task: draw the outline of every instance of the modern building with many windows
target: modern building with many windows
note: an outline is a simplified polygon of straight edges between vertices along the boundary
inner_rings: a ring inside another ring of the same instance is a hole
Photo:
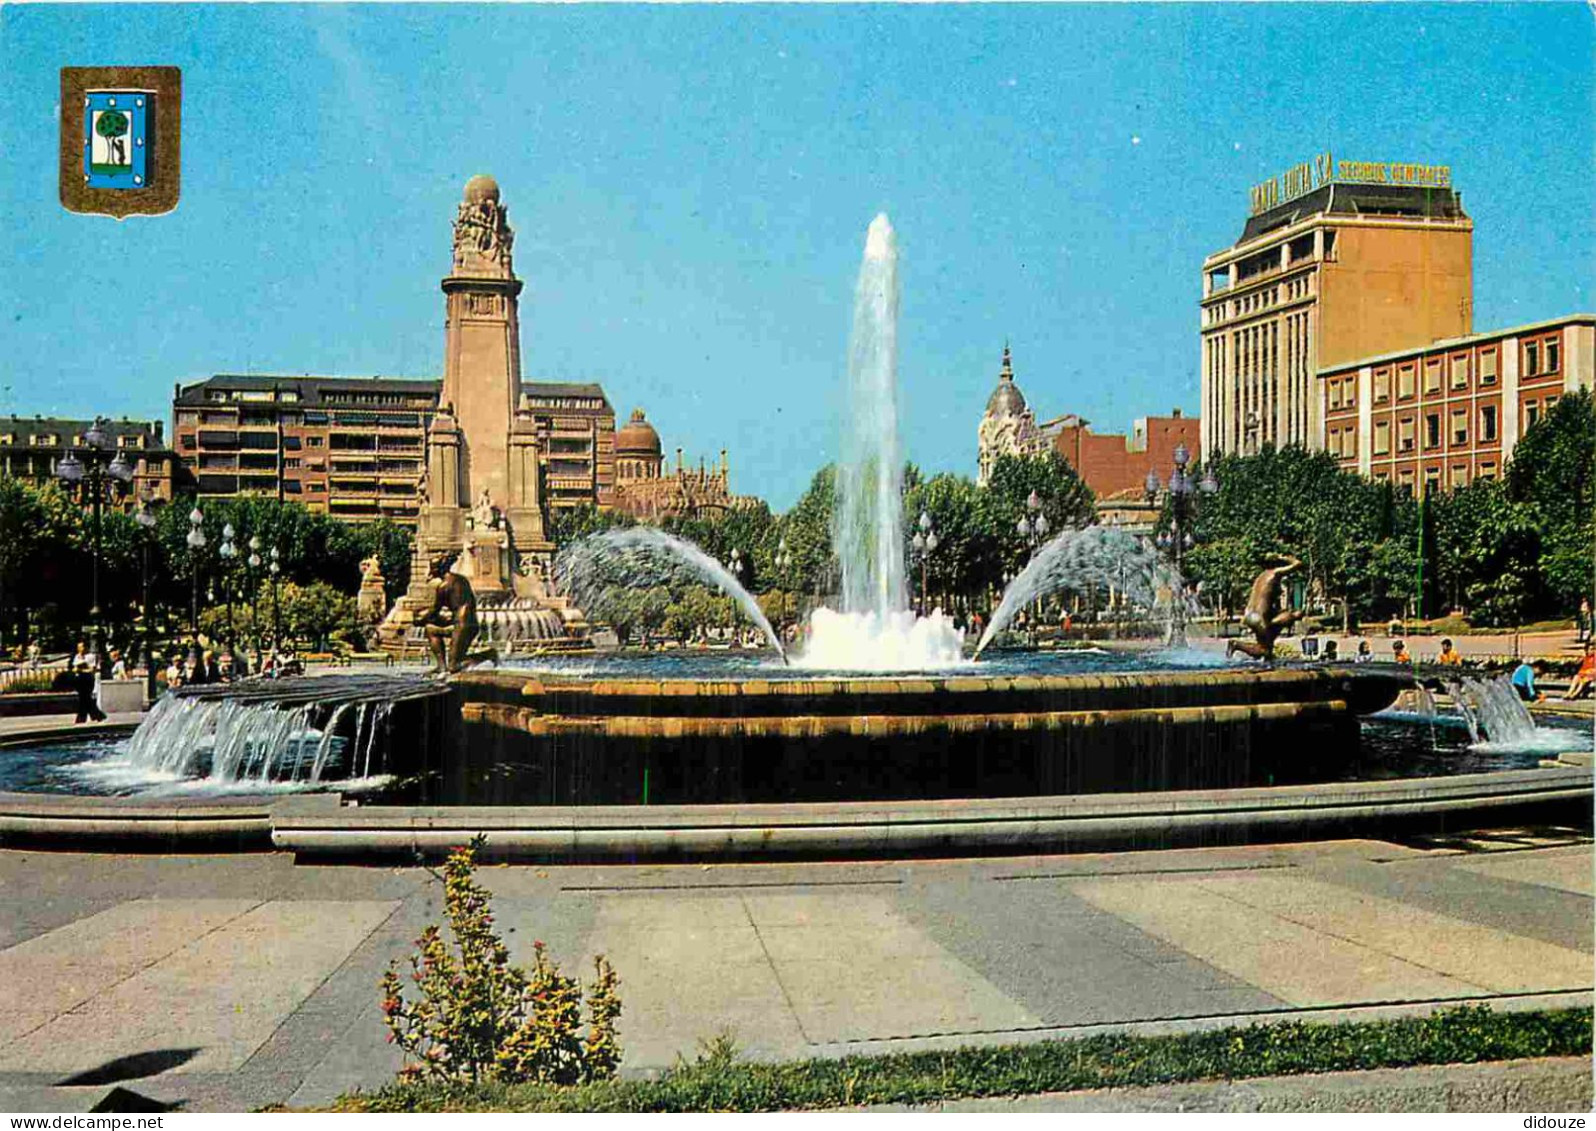
[[[1449,490],[1477,479],[1497,477],[1523,434],[1567,392],[1596,386],[1596,314],[1578,314],[1495,331],[1468,335],[1348,361],[1320,369],[1318,380],[1326,449],[1347,468],[1406,489]]]
[[[1382,352],[1469,334],[1472,328],[1472,225],[1446,167],[1338,161],[1326,154],[1252,189],[1252,211],[1237,241],[1203,261],[1201,309],[1202,450],[1209,453],[1248,454],[1265,445],[1299,444],[1314,450],[1324,444],[1324,420],[1316,375],[1323,370]]]
[[[301,501],[313,510],[356,521],[386,517],[412,526],[418,518],[427,426],[438,408],[439,380],[251,375],[219,375],[174,389],[173,434],[177,457],[202,498],[254,494]],[[522,407],[536,422],[541,440],[547,504],[552,510],[583,505],[608,506],[612,502],[614,479],[614,413],[600,385],[588,383],[523,382]]]

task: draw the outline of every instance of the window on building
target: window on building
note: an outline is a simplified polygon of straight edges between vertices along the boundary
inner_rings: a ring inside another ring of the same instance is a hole
[[[182,433],[179,438],[179,443],[183,450],[191,451],[196,449],[197,444],[195,435],[191,433]]]
[[[1497,408],[1493,404],[1480,407],[1479,426],[1479,439],[1481,443],[1492,442],[1497,439]]]
[[[1467,410],[1461,408],[1452,410],[1451,417],[1451,440],[1454,445],[1462,445],[1468,443],[1468,431]]]
[[[1390,369],[1376,370],[1373,375],[1373,401],[1377,404],[1388,402],[1390,398]]]
[[[1454,391],[1467,389],[1468,385],[1468,360],[1467,355],[1458,355],[1451,358],[1451,387]]]
[[[1478,359],[1479,382],[1482,386],[1495,384],[1497,376],[1497,353],[1494,348],[1480,352]]]
[[[307,446],[311,448],[320,448],[324,446],[324,437],[313,436],[307,437],[305,441]]]
[[[1451,488],[1457,489],[1467,485],[1468,479],[1468,466],[1464,464],[1453,466],[1451,474]]]
[[[1390,451],[1390,421],[1380,421],[1375,423],[1371,450],[1373,455],[1387,455]]]
[[[1415,367],[1410,364],[1398,367],[1398,399],[1411,399],[1415,394],[1415,384],[1416,380]]]
[[[1388,471],[1382,470],[1375,472],[1373,476],[1374,480],[1380,483],[1389,484],[1390,480],[1390,475]]]
[[[1341,433],[1339,429],[1335,428],[1330,428],[1327,433],[1327,449],[1333,453],[1339,453],[1341,441]]]
[[[1539,342],[1530,342],[1524,346],[1524,371],[1526,377],[1535,377],[1541,372],[1540,366],[1541,362],[1541,350]]]
[[[1410,468],[1404,468],[1398,474],[1398,487],[1400,491],[1409,496],[1413,494],[1415,483],[1415,472]]]
[[[1556,338],[1546,339],[1544,346],[1544,356],[1545,372],[1550,374],[1560,372],[1560,343]]]
[[[1425,447],[1433,449],[1440,446],[1441,440],[1441,422],[1439,413],[1433,413],[1425,415],[1424,441]]]
[[[1415,420],[1408,416],[1400,421],[1398,427],[1398,450],[1404,452],[1413,450],[1415,439]]]
[[[1544,411],[1550,413],[1559,400],[1559,396],[1555,395],[1549,395],[1544,398],[1543,403]]]
[[[1427,395],[1439,393],[1441,389],[1441,367],[1439,359],[1431,359],[1425,363],[1424,391]]]
[[[1497,467],[1495,462],[1482,462],[1479,466],[1477,478],[1483,480],[1495,479],[1497,476]]]
[[[1339,380],[1332,380],[1327,383],[1327,410],[1338,410],[1342,404],[1342,390]]]
[[[1357,440],[1357,430],[1349,428],[1343,432],[1343,442],[1342,455],[1347,458],[1356,458],[1358,449]]]
[[[1432,467],[1425,469],[1424,481],[1426,495],[1439,495],[1440,487],[1441,473],[1439,468]]]
[[[1524,411],[1525,429],[1533,427],[1539,418],[1540,412],[1540,405],[1538,401],[1533,400],[1525,402]]]

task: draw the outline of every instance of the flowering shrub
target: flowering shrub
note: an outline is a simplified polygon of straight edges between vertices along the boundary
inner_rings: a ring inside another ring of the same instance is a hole
[[[409,961],[418,997],[407,1000],[395,960],[381,978],[382,1009],[390,1037],[407,1055],[400,1082],[471,1082],[577,1084],[614,1077],[620,1056],[615,1026],[621,1011],[616,974],[602,955],[594,959],[594,980],[586,995],[586,1032],[582,1021],[584,994],[578,979],[562,975],[541,941],[534,942],[534,963],[530,970],[511,965],[507,948],[494,931],[488,892],[474,880],[475,858],[485,839],[480,837],[452,853],[443,866],[445,911],[454,945],[446,943],[437,925],[425,928]]]

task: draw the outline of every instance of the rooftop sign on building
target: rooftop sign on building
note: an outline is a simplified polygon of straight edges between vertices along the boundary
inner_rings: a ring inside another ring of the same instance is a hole
[[[1256,215],[1306,195],[1330,183],[1436,188],[1450,188],[1450,166],[1442,165],[1335,160],[1328,151],[1252,187],[1250,192],[1251,214]]]

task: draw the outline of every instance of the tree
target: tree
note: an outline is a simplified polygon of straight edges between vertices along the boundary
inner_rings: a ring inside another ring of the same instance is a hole
[[[278,596],[281,606],[281,617],[289,636],[312,644],[316,651],[326,651],[335,633],[348,632],[356,628],[356,604],[353,598],[322,582],[316,582],[303,586],[291,583],[282,586]]]
[[[995,460],[985,490],[986,521],[992,534],[1005,549],[1004,558],[1017,566],[1024,561],[1028,548],[1017,531],[1019,521],[1030,514],[1026,502],[1034,490],[1041,504],[1040,513],[1048,520],[1049,538],[1069,528],[1083,528],[1095,522],[1095,503],[1093,494],[1066,460],[1056,451],[1051,450],[1041,457],[1001,455]]]
[[[937,537],[937,548],[926,560],[928,589],[933,593],[973,597],[985,591],[1003,574],[1005,541],[994,527],[996,509],[988,504],[988,494],[967,477],[941,472],[906,492],[904,507],[906,539],[912,540],[921,512],[926,514]],[[912,587],[918,589],[920,564],[910,553],[905,556],[913,567]]]
[[[1543,604],[1549,610],[1570,614],[1592,590],[1592,547],[1596,540],[1596,408],[1590,390],[1579,390],[1562,397],[1520,440],[1506,469],[1508,499],[1527,508],[1533,524],[1540,534],[1540,548],[1536,565],[1543,587]]]
[[[127,159],[125,143],[122,139],[127,133],[130,125],[128,117],[120,111],[112,109],[104,111],[99,114],[95,123],[95,132],[107,141],[111,159],[107,164],[120,166],[130,164]]]
[[[635,520],[625,513],[617,510],[602,511],[590,504],[576,507],[556,509],[551,516],[547,534],[558,550],[591,535],[614,529],[635,525]]]

